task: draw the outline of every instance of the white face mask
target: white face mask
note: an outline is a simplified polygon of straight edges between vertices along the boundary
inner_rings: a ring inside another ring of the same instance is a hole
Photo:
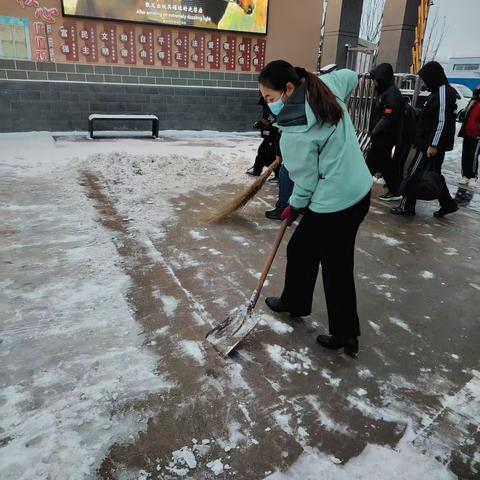
[[[282,93],[281,97],[278,100],[274,102],[268,103],[268,106],[272,113],[276,116],[278,116],[285,104],[284,103],[282,100],[284,94]]]

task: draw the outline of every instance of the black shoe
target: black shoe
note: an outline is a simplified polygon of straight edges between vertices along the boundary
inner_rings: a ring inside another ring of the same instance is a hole
[[[305,314],[305,315],[301,313],[291,312],[288,308],[283,302],[281,298],[282,297],[267,297],[265,300],[266,305],[273,311],[277,312],[278,313],[290,313],[293,317],[297,317],[297,318],[308,315],[308,313]]]
[[[388,192],[378,197],[380,200],[385,201],[397,201],[402,199],[402,196],[397,194],[394,194],[388,191]]]
[[[324,347],[328,349],[336,350],[344,347],[344,352],[348,355],[352,357],[356,357],[358,353],[359,346],[357,337],[339,337],[332,335],[319,335],[317,338],[317,342]]]
[[[395,207],[390,210],[390,211],[392,214],[404,216],[415,216],[415,212],[413,211],[406,210],[400,207]]]
[[[282,302],[281,297],[267,297],[265,300],[266,305],[272,310],[278,313],[284,313],[289,311],[284,303]]]
[[[448,214],[456,212],[459,208],[457,204],[455,203],[447,207],[442,207],[437,211],[433,213],[434,217],[442,217]]]
[[[252,168],[248,169],[245,173],[251,176],[260,176],[261,173],[255,172],[254,167],[250,167]]]
[[[283,208],[275,208],[275,209],[268,211],[265,212],[266,219],[267,218],[273,220],[281,220],[281,216],[284,210]]]

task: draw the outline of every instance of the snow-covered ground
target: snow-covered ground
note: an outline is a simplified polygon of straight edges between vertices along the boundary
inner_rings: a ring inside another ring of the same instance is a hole
[[[258,135],[163,131],[159,140],[127,139],[88,140],[84,135],[0,134],[0,388],[0,479],[10,480],[114,478],[118,479],[223,478],[256,479],[453,479],[455,467],[474,476],[480,474],[479,421],[480,413],[480,367],[471,336],[478,328],[471,314],[480,283],[478,256],[478,217],[472,210],[457,218],[470,223],[465,239],[456,239],[456,224],[419,221],[413,234],[400,220],[387,218],[381,204],[375,204],[359,243],[360,298],[364,306],[365,349],[357,362],[316,349],[313,332],[323,323],[323,299],[319,293],[315,319],[307,324],[273,316],[258,306],[262,321],[255,335],[232,360],[223,361],[202,341],[207,330],[232,308],[248,299],[277,226],[263,219],[263,211],[275,202],[275,186],[267,185],[242,216],[221,226],[207,227],[201,220],[240,187],[252,181],[243,173],[253,162],[259,142]],[[435,295],[454,282],[450,267],[463,266],[462,285],[451,293],[465,318],[455,319]],[[285,256],[282,251],[267,285],[273,295],[280,288]],[[449,156],[449,165],[458,165],[458,149]],[[468,243],[469,249],[461,265],[458,253]],[[438,338],[428,333],[438,328]]]

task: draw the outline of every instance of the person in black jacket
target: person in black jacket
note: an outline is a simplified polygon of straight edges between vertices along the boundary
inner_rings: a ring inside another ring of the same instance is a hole
[[[255,176],[261,175],[263,168],[270,166],[277,156],[281,157],[280,146],[280,132],[278,128],[273,126],[276,120],[276,116],[271,111],[264,99],[261,96],[258,104],[263,107],[262,119],[255,123],[254,127],[260,129],[263,141],[259,147],[254,165],[246,172],[250,175]],[[293,189],[293,184],[284,165],[283,164],[274,171],[276,181],[278,181],[279,187],[278,199],[273,209],[265,212],[266,218],[273,220],[281,220],[281,216],[284,210],[288,205],[288,201]]]
[[[419,116],[417,122],[415,144],[416,152],[409,167],[409,175],[417,174],[430,169],[440,174],[441,184],[441,192],[439,196],[440,209],[433,214],[438,218],[458,210],[458,206],[450,194],[444,178],[441,174],[441,169],[445,156],[445,152],[452,150],[454,145],[455,131],[456,91],[449,84],[443,68],[438,62],[433,61],[425,64],[419,71],[419,75],[431,93],[427,99]],[[416,198],[404,197],[399,206],[392,209],[392,214],[411,216],[415,215]]]
[[[254,128],[259,129],[263,140],[258,149],[256,158],[254,164],[246,173],[253,176],[260,176],[263,169],[271,165],[275,159],[277,155],[280,155],[279,143],[280,139],[280,131],[272,125],[276,121],[276,117],[271,112],[263,98],[261,96],[258,104],[263,107],[262,118],[254,124]],[[279,168],[275,172],[275,177],[278,178],[278,174]]]
[[[472,97],[462,116],[462,126],[459,133],[459,137],[463,138],[462,159],[462,178],[459,182],[460,185],[467,185],[471,187],[475,187],[477,183],[478,171],[478,160],[480,153],[480,86],[473,91]]]
[[[416,131],[417,113],[410,100],[407,96],[403,98],[404,105],[402,125],[402,132],[399,144],[396,148],[394,158],[399,166],[400,178],[402,181],[404,177],[404,171],[407,159],[411,149],[415,142]]]
[[[398,191],[401,180],[399,157],[393,155],[394,148],[400,145],[403,119],[404,103],[400,90],[395,85],[393,68],[391,64],[382,63],[370,72],[371,77],[375,80],[375,85],[378,95],[373,106],[370,123],[371,146],[366,161],[372,175],[378,172],[382,174],[388,188],[388,192],[378,198],[382,200],[389,201],[402,199]]]

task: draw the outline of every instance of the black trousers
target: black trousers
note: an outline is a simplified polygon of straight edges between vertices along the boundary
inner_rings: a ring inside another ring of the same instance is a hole
[[[392,155],[392,151],[395,144],[394,142],[387,142],[376,140],[373,140],[369,151],[367,155],[366,162],[372,176],[379,171],[382,175],[391,194],[398,194],[398,190],[401,182],[401,173],[397,155]]]
[[[476,178],[478,174],[478,160],[480,152],[480,138],[474,137],[464,137],[463,143],[462,156],[462,175],[470,179],[472,178]]]
[[[260,175],[263,169],[271,165],[276,157],[276,151],[274,143],[268,139],[264,139],[260,145],[257,154],[253,168],[254,175]],[[276,177],[278,174],[276,171]]]
[[[428,158],[425,152],[417,150],[417,151],[410,164],[408,167],[408,174],[416,173],[420,173],[424,171],[428,168],[440,174],[442,183],[442,192],[438,199],[441,207],[449,207],[455,202],[449,192],[445,179],[441,173],[442,166],[445,156],[445,152],[440,152],[434,157]],[[414,212],[416,205],[416,198],[410,197],[404,197],[400,203],[400,207],[408,211]]]
[[[318,213],[308,210],[301,220],[291,238],[287,248],[287,262],[285,282],[282,299],[289,311],[298,316],[306,316],[311,313],[314,290],[320,263],[322,267],[322,274],[328,317],[330,334],[349,337],[361,335],[357,310],[354,274],[354,251],[356,236],[360,225],[368,212],[370,204],[370,192],[361,202],[345,210],[333,213]]]

